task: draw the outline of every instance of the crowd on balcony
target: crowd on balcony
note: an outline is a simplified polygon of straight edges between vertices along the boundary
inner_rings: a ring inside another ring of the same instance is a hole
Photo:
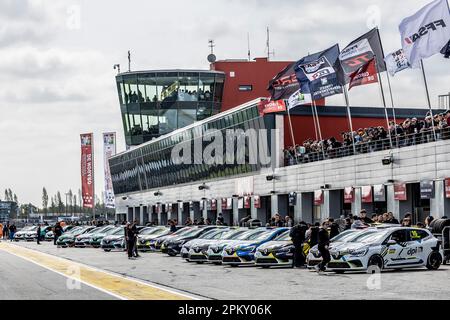
[[[292,146],[284,150],[285,165],[288,166],[297,164],[317,161],[353,155],[354,154],[366,153],[431,142],[435,139],[434,132],[437,140],[446,139],[450,139],[450,111],[435,115],[434,119],[428,114],[422,121],[416,118],[408,119],[397,125],[394,121],[390,121],[388,130],[382,126],[377,127],[361,128],[356,131],[350,132],[342,132],[340,140],[334,137],[322,140],[318,140],[308,139],[301,145]],[[353,143],[355,147],[353,150]]]

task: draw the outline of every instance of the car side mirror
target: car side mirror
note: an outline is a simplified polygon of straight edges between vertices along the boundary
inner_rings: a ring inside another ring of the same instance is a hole
[[[396,245],[397,243],[397,241],[393,240],[389,240],[387,244],[389,246]]]

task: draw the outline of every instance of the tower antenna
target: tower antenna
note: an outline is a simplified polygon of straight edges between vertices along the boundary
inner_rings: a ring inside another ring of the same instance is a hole
[[[214,46],[215,48],[214,40],[211,39],[207,42],[209,42],[209,46],[211,50],[211,54],[214,54]]]
[[[273,49],[271,52],[270,45],[270,30],[268,26],[267,29],[267,59],[270,60],[270,57],[275,55],[275,51]]]
[[[250,40],[250,36],[249,31],[247,35],[248,45],[248,61],[251,61],[251,55]]]
[[[131,52],[132,51],[128,50],[128,72],[131,72]]]

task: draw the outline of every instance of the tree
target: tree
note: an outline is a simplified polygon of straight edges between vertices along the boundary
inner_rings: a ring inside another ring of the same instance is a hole
[[[11,189],[8,189],[8,197],[9,201],[13,201],[13,194]]]
[[[18,204],[18,198],[16,194],[14,193],[13,197],[13,201]]]
[[[43,187],[42,194],[42,205],[45,213],[47,213],[48,203],[49,199],[47,191],[45,187]]]
[[[59,213],[60,213],[64,212],[65,206],[64,208],[64,203],[62,201],[61,194],[58,190],[57,192],[56,199],[56,205],[58,209]]]
[[[9,198],[9,194],[7,189],[5,189],[4,194],[5,194],[4,198],[5,196],[5,201],[10,201]]]
[[[51,198],[51,212],[54,213],[55,213],[55,201],[53,195]]]

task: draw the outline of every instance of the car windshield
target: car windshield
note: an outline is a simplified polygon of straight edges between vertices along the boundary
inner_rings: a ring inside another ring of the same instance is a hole
[[[274,231],[262,231],[261,233],[253,235],[254,236],[249,237],[248,241],[249,240],[260,241],[266,240],[269,236],[273,234]]]
[[[183,235],[184,235],[190,232],[192,232],[192,230],[198,230],[190,227],[186,227],[184,228],[183,228],[179,230],[172,234],[176,236]]]
[[[68,233],[65,234],[74,234],[80,231],[80,230],[84,230],[83,229],[82,227],[76,227],[72,229],[66,232]]]
[[[232,238],[237,237],[247,231],[249,231],[244,229],[242,230],[230,230],[226,232],[221,235],[220,239],[227,240],[234,239]]]
[[[219,236],[225,231],[222,229],[215,229],[211,230],[202,235],[201,238],[202,239],[210,240],[211,239],[216,239],[216,235],[217,236],[221,237]]]
[[[331,238],[331,242],[346,242],[350,239],[351,239],[361,233],[363,231],[357,230],[346,230],[333,238],[332,240]]]
[[[236,237],[233,237],[232,240],[249,240],[250,237],[256,236],[265,231],[261,230],[250,230],[243,233]]]
[[[183,235],[183,236],[188,237],[195,237],[201,233],[204,232],[205,229],[199,228],[194,228],[192,229],[188,232],[184,234]],[[207,232],[209,232],[208,230]]]
[[[151,227],[149,228],[145,228],[138,233],[141,235],[150,235],[155,233],[159,230],[161,229],[157,228]]]
[[[93,234],[102,232],[105,228],[106,227],[103,227],[99,228],[94,228],[90,230],[87,232],[85,233],[88,234]]]
[[[276,238],[275,241],[290,241],[291,239],[290,235],[290,231],[287,231],[283,233]]]
[[[375,243],[381,243],[385,238],[389,231],[385,231],[379,232],[381,231],[370,230],[372,231],[367,231],[360,234],[348,242],[350,242]]]
[[[109,235],[122,235],[126,234],[124,232],[124,227],[118,227],[114,229],[107,234]]]

